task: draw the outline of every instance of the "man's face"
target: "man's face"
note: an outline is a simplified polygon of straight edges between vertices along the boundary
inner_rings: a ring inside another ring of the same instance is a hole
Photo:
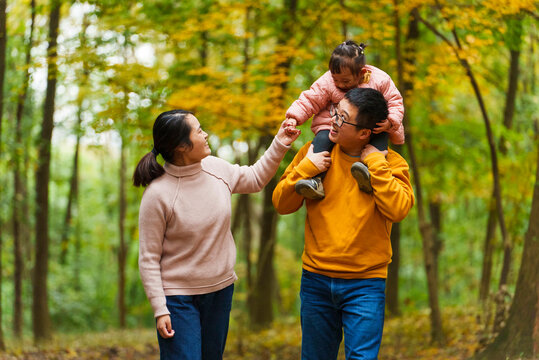
[[[355,141],[358,131],[355,125],[356,124],[357,108],[353,105],[344,97],[337,106],[337,115],[332,118],[332,127],[329,136],[330,140],[343,146],[351,142]]]

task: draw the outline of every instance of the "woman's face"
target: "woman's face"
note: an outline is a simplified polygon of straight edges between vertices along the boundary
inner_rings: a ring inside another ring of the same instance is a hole
[[[190,114],[185,118],[191,127],[191,132],[189,138],[192,143],[192,147],[184,145],[179,146],[179,159],[182,165],[189,165],[200,161],[212,153],[207,140],[208,134],[202,130],[201,126],[197,118],[194,115]]]

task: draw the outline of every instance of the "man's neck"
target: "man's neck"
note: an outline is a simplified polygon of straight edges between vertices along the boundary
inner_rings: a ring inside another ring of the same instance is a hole
[[[354,157],[359,157],[364,147],[364,146],[369,143],[365,141],[361,141],[360,143],[352,145],[353,146],[346,146],[340,145],[341,150],[347,155]]]

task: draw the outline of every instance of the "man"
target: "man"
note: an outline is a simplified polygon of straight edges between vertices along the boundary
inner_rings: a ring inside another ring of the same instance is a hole
[[[334,113],[330,138],[336,144],[332,152],[314,153],[309,143],[300,149],[278,183],[273,194],[273,203],[280,215],[297,211],[305,203],[307,209],[301,290],[302,360],[327,360],[336,359],[344,328],[346,359],[377,359],[381,341],[384,319],[385,297],[385,280],[392,253],[390,242],[391,223],[402,221],[413,205],[414,197],[406,161],[397,153],[391,150],[381,151],[369,144],[371,133],[375,125],[388,117],[387,103],[379,91],[368,88],[356,88],[347,92]],[[325,196],[324,200],[308,200],[295,192],[294,186],[297,181],[309,178],[328,169],[324,180]],[[356,182],[350,172],[350,167],[359,160],[368,166],[373,191],[369,193],[359,190],[363,186],[360,175]]]

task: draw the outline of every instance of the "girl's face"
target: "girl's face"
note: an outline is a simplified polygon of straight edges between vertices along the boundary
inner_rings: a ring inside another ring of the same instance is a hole
[[[189,137],[193,147],[186,145],[181,145],[176,149],[178,150],[176,165],[189,165],[200,161],[212,153],[207,142],[208,134],[202,130],[201,126],[197,118],[194,115],[190,114],[185,118],[191,127],[191,132]]]
[[[343,67],[340,74],[335,73],[331,73],[331,74],[336,86],[343,91],[347,91],[358,86],[362,82],[365,69],[362,69],[359,74],[353,74],[349,68]]]

